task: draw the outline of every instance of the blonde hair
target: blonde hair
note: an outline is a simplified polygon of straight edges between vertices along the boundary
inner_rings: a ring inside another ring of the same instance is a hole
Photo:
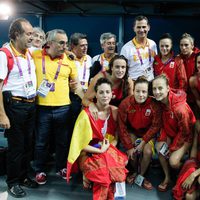
[[[194,39],[189,33],[186,33],[182,34],[180,41],[183,39],[187,39],[192,43],[190,44],[194,45]]]
[[[168,87],[169,85],[169,80],[167,76],[165,75],[167,74],[161,74],[157,76],[153,79],[152,83],[152,85],[154,81],[158,79],[163,79]]]

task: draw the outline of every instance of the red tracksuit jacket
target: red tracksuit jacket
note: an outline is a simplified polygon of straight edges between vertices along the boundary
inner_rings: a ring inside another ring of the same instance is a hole
[[[154,101],[152,97],[148,97],[148,98],[144,104],[137,104],[133,95],[132,96],[126,97],[121,103],[119,107],[118,114],[118,123],[120,132],[119,135],[121,141],[124,147],[128,150],[134,147],[134,144],[132,144],[131,137],[131,133],[136,135],[138,137],[142,137],[145,142],[147,142],[150,140],[158,133],[161,126],[161,110],[159,105]]]

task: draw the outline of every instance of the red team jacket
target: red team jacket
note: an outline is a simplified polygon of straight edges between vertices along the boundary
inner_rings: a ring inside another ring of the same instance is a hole
[[[150,140],[158,133],[161,126],[161,110],[159,105],[155,102],[154,101],[152,97],[148,97],[148,98],[144,104],[140,104],[136,103],[136,102],[133,95],[132,96],[126,97],[121,103],[119,107],[118,114],[118,122],[120,131],[119,136],[122,143],[125,148],[129,150],[130,149],[134,147],[134,145],[131,140],[131,135],[129,134],[134,134],[138,137],[142,137],[145,142],[147,142]]]
[[[167,107],[166,105],[162,104],[162,116],[163,126],[161,130],[160,136],[158,140],[161,141],[166,141],[167,136],[168,137],[172,139],[172,142],[170,146],[170,151],[174,151],[178,149],[186,142],[192,143],[193,131],[194,124],[196,121],[195,117],[191,109],[187,103],[186,102],[186,93],[182,90],[173,90],[171,89],[168,96],[169,100],[169,106]]]
[[[187,77],[187,82],[189,83],[189,79],[193,74],[194,76],[195,70],[196,72],[195,65],[195,60],[196,54],[200,51],[199,49],[195,47],[193,50],[193,53],[188,57],[189,56],[185,56],[181,54],[176,57],[180,57],[182,59],[184,64]],[[193,103],[195,102],[195,98],[193,94],[192,93],[191,89],[189,88],[189,84],[187,86],[187,102],[189,103]]]
[[[173,54],[170,60],[169,58],[169,61],[165,63],[163,63],[159,55],[156,55],[154,59],[154,75],[157,76],[163,73],[166,74],[169,80],[169,85],[171,88],[187,90],[187,78],[185,68],[183,62],[183,60],[179,57],[174,57]]]

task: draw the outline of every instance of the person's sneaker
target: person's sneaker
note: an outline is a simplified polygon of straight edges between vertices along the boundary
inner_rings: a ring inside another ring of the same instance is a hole
[[[28,188],[37,188],[38,187],[38,183],[37,182],[33,180],[28,177],[24,179],[20,184],[21,185]]]
[[[35,178],[37,183],[40,185],[45,184],[47,182],[46,173],[42,172],[36,174],[36,178]]]
[[[64,168],[60,170],[56,173],[56,174],[60,176],[64,179],[66,180],[67,179],[66,176],[67,170],[68,169]]]
[[[21,185],[16,185],[12,186],[8,186],[8,193],[12,196],[16,198],[21,198],[26,196],[26,192],[19,186]]]

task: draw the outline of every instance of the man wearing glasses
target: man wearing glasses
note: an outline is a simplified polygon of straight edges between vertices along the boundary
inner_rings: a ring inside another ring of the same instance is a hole
[[[37,93],[37,103],[36,126],[36,134],[35,157],[34,167],[36,172],[36,180],[38,184],[45,184],[47,180],[47,176],[45,171],[45,167],[47,151],[47,145],[50,137],[55,136],[56,168],[57,175],[61,176],[62,178],[66,179],[66,163],[68,150],[69,140],[70,107],[69,88],[69,81],[78,82],[77,71],[74,61],[67,56],[65,52],[67,48],[68,40],[66,33],[62,30],[58,29],[53,29],[55,30],[49,31],[46,39],[47,43],[43,49],[35,51],[32,55],[36,66],[36,71],[38,84]],[[81,96],[82,92],[79,82],[74,90],[77,94]]]

